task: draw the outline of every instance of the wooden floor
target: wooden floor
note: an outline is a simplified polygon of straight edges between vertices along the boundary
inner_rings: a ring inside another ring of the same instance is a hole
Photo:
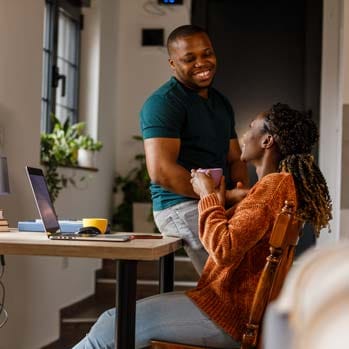
[[[115,262],[108,260],[103,260],[103,269],[96,271],[95,294],[75,304],[73,304],[61,310],[60,315],[60,339],[43,347],[40,349],[67,349],[71,347],[84,337],[98,317],[101,313],[115,305]],[[137,299],[143,298],[158,293],[158,262],[140,262],[138,266]],[[175,290],[185,290],[195,287],[198,277],[188,257],[175,256]]]

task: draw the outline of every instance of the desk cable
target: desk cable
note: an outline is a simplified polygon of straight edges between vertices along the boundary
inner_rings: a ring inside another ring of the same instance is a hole
[[[8,319],[8,314],[4,306],[5,298],[5,289],[4,285],[2,281],[2,278],[4,274],[5,268],[5,259],[3,255],[0,255],[0,289],[2,293],[2,296],[0,300],[0,328],[2,328],[6,323]],[[3,317],[3,321],[2,319]]]

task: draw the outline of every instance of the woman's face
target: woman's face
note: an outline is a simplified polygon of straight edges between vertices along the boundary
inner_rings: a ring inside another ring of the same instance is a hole
[[[249,161],[259,160],[263,156],[264,152],[263,142],[265,138],[266,133],[264,129],[264,123],[265,113],[259,113],[256,117],[250,124],[247,132],[243,135],[242,142],[242,146],[241,160],[246,162]]]

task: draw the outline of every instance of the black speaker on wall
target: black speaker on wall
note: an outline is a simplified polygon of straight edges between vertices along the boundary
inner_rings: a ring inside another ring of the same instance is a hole
[[[164,44],[164,29],[160,28],[162,29],[142,29],[142,46],[163,46]]]

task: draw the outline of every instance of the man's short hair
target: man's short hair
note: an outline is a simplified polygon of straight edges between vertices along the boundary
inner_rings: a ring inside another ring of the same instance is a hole
[[[185,37],[200,33],[204,33],[208,35],[206,31],[202,28],[196,25],[190,25],[192,24],[188,25],[183,25],[178,27],[171,32],[168,37],[167,42],[167,48],[169,55],[170,53],[170,47],[174,41],[175,41],[179,38]]]

